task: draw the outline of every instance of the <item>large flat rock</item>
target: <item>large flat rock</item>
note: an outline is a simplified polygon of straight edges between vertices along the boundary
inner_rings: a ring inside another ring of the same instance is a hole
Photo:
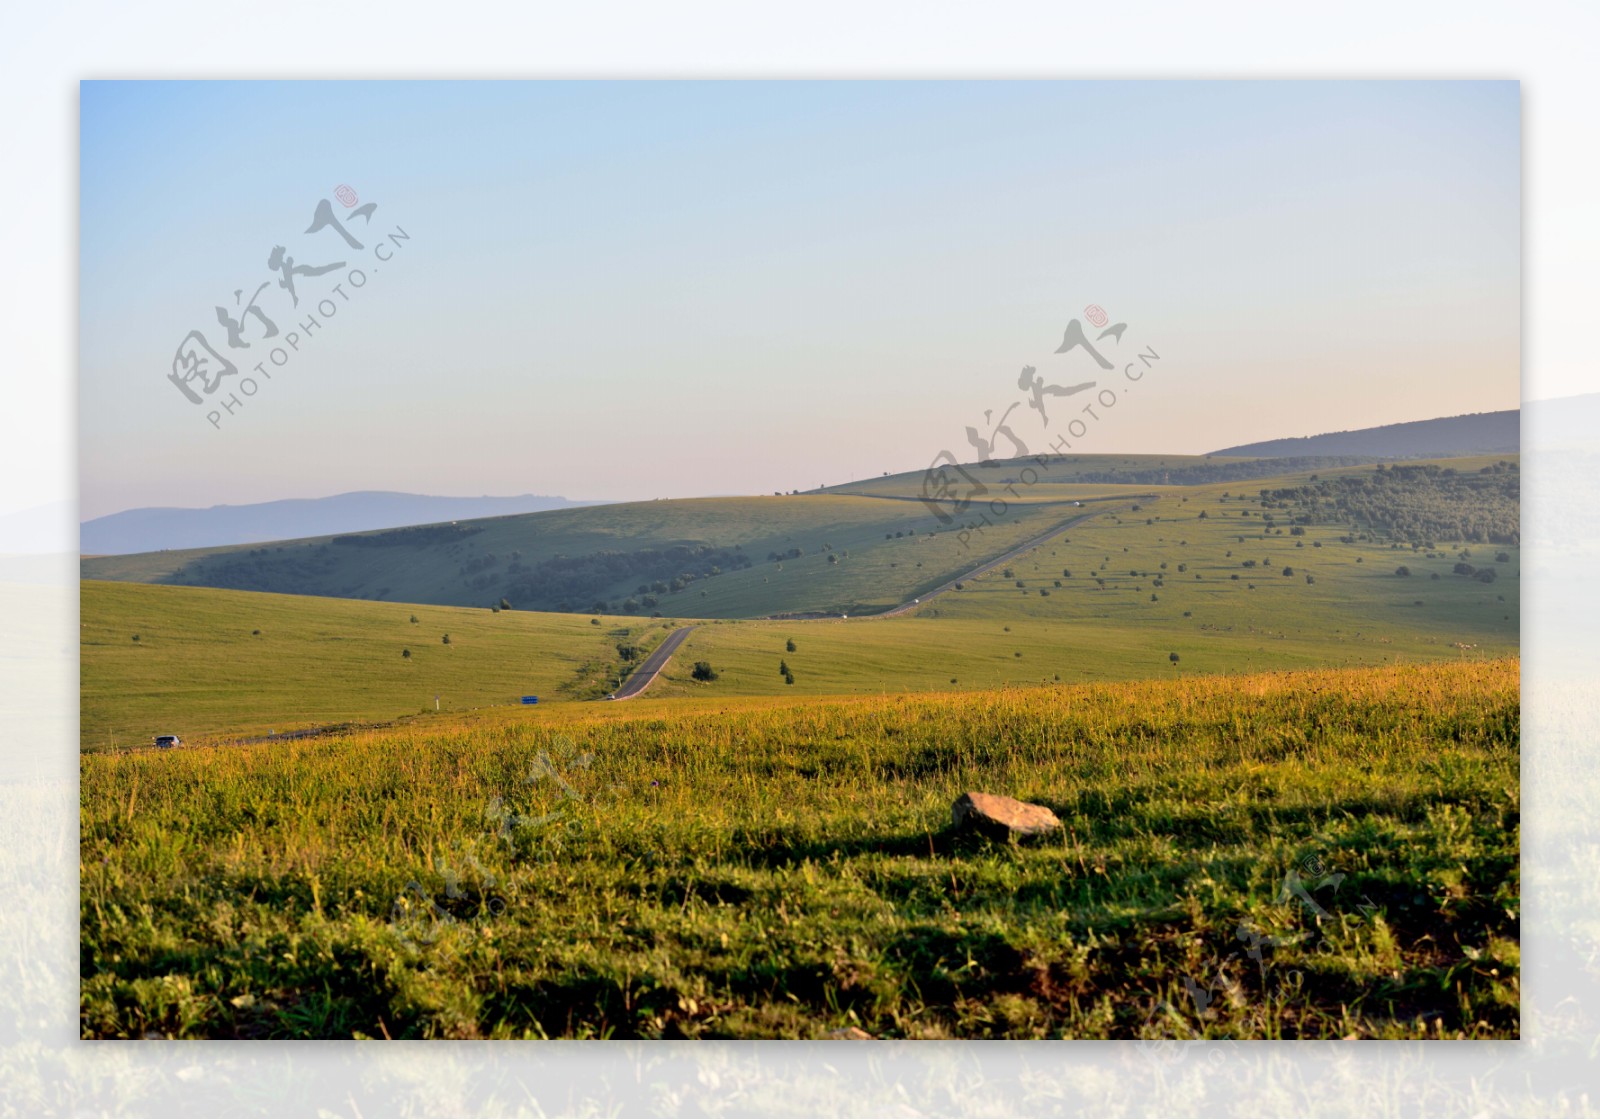
[[[1020,839],[1042,836],[1059,831],[1063,827],[1060,821],[1048,807],[1003,796],[969,790],[955,801],[952,808],[952,820],[956,829],[974,829],[994,835],[1003,835]]]

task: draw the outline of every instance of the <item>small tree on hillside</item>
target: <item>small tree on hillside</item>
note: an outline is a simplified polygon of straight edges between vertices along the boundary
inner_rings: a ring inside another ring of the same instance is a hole
[[[697,681],[709,682],[718,679],[719,675],[706,661],[697,661],[694,665],[691,675]]]

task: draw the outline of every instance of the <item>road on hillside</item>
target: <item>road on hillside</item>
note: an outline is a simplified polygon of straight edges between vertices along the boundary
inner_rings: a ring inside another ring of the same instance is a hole
[[[899,616],[916,610],[934,598],[954,589],[956,584],[977,578],[1016,559],[1076,525],[1095,517],[1118,511],[1116,507],[1084,513],[1059,524],[1044,533],[1001,555],[937,587],[912,601],[871,616],[861,616],[878,618]],[[1144,502],[1154,502],[1159,496],[1150,495],[1140,498]]]
[[[934,598],[954,589],[956,584],[977,578],[1018,558],[1078,524],[1096,517],[1130,508],[1133,502],[1129,499],[1129,505],[1083,512],[1056,525],[1045,532],[908,602],[876,614],[857,616],[863,618],[880,618],[900,616],[919,609]],[[613,695],[618,701],[635,697],[646,690],[693,628],[689,626],[677,629],[665,639]],[[838,619],[838,614],[806,614],[766,616],[766,620],[802,621],[826,619]],[[1159,501],[1159,495],[1150,494],[1138,497],[1141,502]]]
[[[963,573],[908,602],[878,613],[857,615],[863,619],[901,616],[917,610],[934,598],[954,589],[956,584],[974,579],[1016,559],[1076,525],[1101,515],[1123,511],[1131,507],[1132,499],[1128,499],[1130,505],[1082,512],[999,556]],[[803,612],[799,613],[762,616],[767,620],[800,621],[838,619],[840,614],[832,612]],[[1137,497],[1139,502],[1153,502],[1159,500],[1159,495],[1151,494]],[[1098,502],[1105,499],[1090,499]]]
[[[616,700],[624,700],[634,698],[648,688],[670,659],[672,655],[695,627],[686,625],[671,632],[610,697]]]

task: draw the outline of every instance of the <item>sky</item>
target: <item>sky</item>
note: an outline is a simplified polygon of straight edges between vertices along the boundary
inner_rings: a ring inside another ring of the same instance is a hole
[[[376,489],[441,494],[545,494],[611,500],[785,491],[926,467],[944,451],[970,461],[967,427],[988,433],[1003,415],[1034,451],[1046,448],[1102,389],[1115,388],[1117,405],[1084,422],[1075,453],[1202,453],[1247,442],[1519,405],[1520,100],[1517,82],[898,82],[84,82],[80,89],[80,517],[151,505],[208,506]],[[1029,365],[1046,385],[1097,384],[1032,410],[1018,376]],[[174,384],[179,346],[235,373]],[[1074,319],[1114,369],[1103,371],[1083,349],[1054,353]],[[299,269],[291,296],[268,261],[279,245]],[[1135,385],[1124,363],[1153,350],[1160,358]],[[1125,330],[1102,339],[1091,307]],[[233,347],[216,308],[240,323]]]

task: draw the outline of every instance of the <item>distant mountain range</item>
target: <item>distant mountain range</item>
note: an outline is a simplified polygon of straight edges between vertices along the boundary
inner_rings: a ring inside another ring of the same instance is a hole
[[[369,490],[315,499],[292,499],[245,505],[221,505],[208,508],[139,508],[85,521],[80,526],[80,552],[85,555],[107,555],[266,542],[450,521],[521,514],[604,503],[535,495],[504,497],[444,497]]]
[[[1507,410],[1385,425],[1377,427],[1295,438],[1278,439],[1220,449],[1211,453],[1216,456],[1269,458],[1347,456],[1405,459],[1477,454],[1516,453],[1520,451],[1520,410]]]

